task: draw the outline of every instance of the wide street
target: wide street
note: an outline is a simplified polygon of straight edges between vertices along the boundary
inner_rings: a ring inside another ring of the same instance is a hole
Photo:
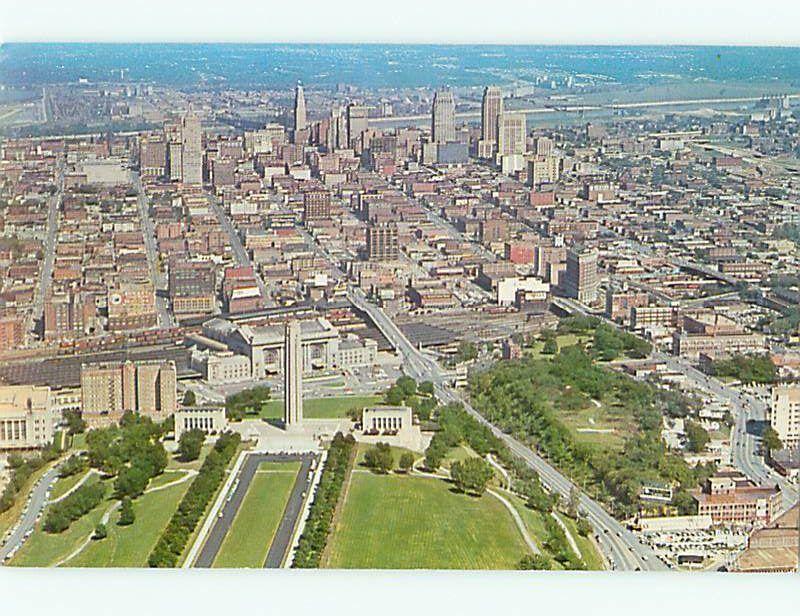
[[[168,290],[168,283],[165,275],[159,270],[158,261],[158,255],[153,224],[149,211],[149,201],[143,189],[139,173],[132,172],[132,182],[137,193],[137,203],[139,210],[140,223],[144,237],[147,258],[151,279],[156,292],[156,306],[160,328],[169,328],[175,323],[169,310],[166,294]]]
[[[48,491],[58,478],[58,466],[55,466],[44,474],[35,486],[30,495],[30,499],[17,526],[7,541],[0,546],[0,564],[4,561],[7,556],[18,549],[24,542],[29,531],[33,531],[38,517],[48,502]],[[25,497],[21,493],[20,498]]]
[[[263,462],[283,462],[300,461],[301,465],[281,519],[272,541],[264,564],[264,568],[281,568],[291,543],[295,527],[304,502],[312,468],[313,454],[249,454],[246,459],[221,510],[208,535],[193,566],[200,568],[207,568],[211,567],[233,522],[259,466]]]

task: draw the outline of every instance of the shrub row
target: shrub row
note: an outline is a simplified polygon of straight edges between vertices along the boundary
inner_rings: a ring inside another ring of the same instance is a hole
[[[321,478],[316,490],[307,521],[299,542],[292,566],[294,568],[317,568],[328,539],[335,510],[352,457],[355,441],[351,434],[346,437],[337,432],[331,444]]]
[[[149,557],[148,561],[149,567],[175,567],[189,539],[222,481],[228,464],[235,454],[240,443],[240,435],[232,433],[225,433],[220,436],[213,449],[208,455],[202,465],[197,476],[193,481]]]
[[[61,501],[52,505],[45,519],[44,530],[50,533],[60,533],[69,528],[70,525],[96,507],[104,498],[106,491],[106,487],[102,482],[89,485],[83,485]]]

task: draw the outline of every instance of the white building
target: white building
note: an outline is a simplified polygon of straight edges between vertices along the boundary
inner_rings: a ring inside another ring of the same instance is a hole
[[[15,449],[26,449],[44,446],[53,441],[53,418],[51,404],[51,391],[49,387],[20,386],[1,386],[0,391],[0,451]]]
[[[771,403],[768,410],[768,419],[780,438],[785,448],[794,448],[800,446],[800,385],[780,385],[772,387],[771,398]]]
[[[178,441],[184,432],[194,429],[198,429],[202,430],[207,434],[218,434],[224,432],[227,428],[228,423],[225,414],[225,409],[222,407],[186,407],[176,410],[174,417],[175,422],[175,440]]]

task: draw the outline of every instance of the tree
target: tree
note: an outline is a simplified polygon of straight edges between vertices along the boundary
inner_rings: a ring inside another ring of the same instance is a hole
[[[67,424],[69,434],[74,436],[74,435],[85,432],[86,424],[82,417],[80,411],[74,410],[69,410],[64,412],[64,418]]]
[[[588,520],[584,517],[579,517],[577,520],[576,527],[579,534],[586,537],[592,532],[592,527]]]
[[[463,461],[456,461],[451,466],[451,477],[455,484],[457,489],[465,493],[471,493],[477,495],[482,495],[489,481],[493,477],[493,472],[489,464],[480,458],[469,458]]]
[[[365,453],[364,460],[365,464],[374,471],[384,474],[388,473],[392,468],[394,464],[393,454],[390,446],[386,443],[379,442],[376,446],[370,449]]]
[[[92,539],[97,540],[101,540],[107,537],[107,528],[105,524],[101,523],[96,526]]]
[[[407,399],[417,394],[417,385],[416,381],[412,378],[408,376],[400,376],[397,380],[395,384],[400,390],[403,394],[404,399]]]
[[[183,399],[183,405],[190,407],[196,405],[196,397],[195,393],[191,390],[186,390]]]
[[[401,456],[399,460],[399,467],[402,471],[406,473],[410,471],[413,466],[414,461],[414,457],[412,453],[408,452],[404,452]]]
[[[205,438],[205,434],[203,430],[195,428],[182,433],[179,442],[178,449],[181,461],[186,462],[192,461],[199,458]]]
[[[122,498],[126,497],[135,498],[143,493],[150,479],[150,475],[145,469],[138,465],[133,465],[128,467],[124,467],[119,473],[114,485],[117,497]]]
[[[698,423],[688,419],[685,422],[685,431],[687,439],[687,447],[689,451],[696,453],[702,452],[710,440],[708,432]]]
[[[577,518],[579,509],[580,499],[580,491],[577,486],[573,485],[570,490],[569,497],[566,508],[567,515],[573,518]]]
[[[784,448],[782,442],[776,430],[770,426],[765,429],[762,435],[763,443],[765,448],[771,451],[777,451]]]
[[[552,562],[550,558],[543,554],[533,554],[524,556],[519,562],[517,568],[520,570],[552,570]]]
[[[418,387],[418,392],[422,394],[430,396],[434,395],[434,384],[430,381],[425,381],[420,383]]]
[[[135,514],[132,502],[129,497],[124,497],[121,503],[120,514],[118,521],[118,525],[125,526],[133,524],[135,520]]]
[[[556,338],[549,338],[544,341],[542,352],[543,354],[552,355],[556,354],[558,351],[558,344]]]

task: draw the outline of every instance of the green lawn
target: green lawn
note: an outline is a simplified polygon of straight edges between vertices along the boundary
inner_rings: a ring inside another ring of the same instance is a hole
[[[43,567],[52,566],[80,546],[93,531],[105,512],[112,506],[112,501],[103,500],[98,506],[82,517],[71,524],[69,528],[61,533],[53,534],[45,532],[38,524],[34,532],[21,548],[10,564],[17,566],[24,566]],[[43,518],[48,514],[46,509]],[[89,482],[97,480],[93,478]]]
[[[187,474],[177,469],[167,469],[162,474],[152,478],[148,484],[147,489],[158,487],[177,481]]]
[[[217,568],[239,568],[244,567],[259,568],[263,566],[275,532],[280,521],[300,467],[300,462],[267,462],[260,464],[240,508],[213,564]]]
[[[364,458],[367,451],[375,447],[375,445],[364,443],[358,443],[357,448],[356,457],[354,463],[354,468],[359,468],[364,469],[368,468],[364,462]],[[399,460],[403,453],[409,452],[413,455],[415,460],[423,456],[418,452],[414,452],[405,448],[391,446],[394,462],[394,469],[396,470],[399,465]]]
[[[303,413],[305,418],[314,419],[339,418],[346,417],[348,410],[355,407],[359,409],[363,407],[382,403],[382,396],[374,395],[366,396],[342,396],[325,398],[305,399],[303,405]],[[278,419],[283,417],[283,399],[271,400],[263,405],[260,417],[268,419]]]
[[[77,473],[71,476],[57,479],[52,489],[51,493],[50,500],[54,500],[67,492],[75,486],[89,471],[87,469],[86,471]]]
[[[118,526],[119,509],[112,514],[107,526],[108,536],[100,541],[94,541],[79,554],[64,565],[72,567],[146,567],[149,555],[189,486],[191,479],[175,486],[145,494],[133,501],[135,516],[134,524],[127,526]],[[176,473],[165,473],[172,482],[182,474]]]
[[[515,569],[519,559],[529,551],[509,513],[498,500],[488,495],[478,498],[452,492],[449,483],[436,479],[390,475],[381,476],[355,470],[341,514],[330,539],[324,566],[331,568]]]

